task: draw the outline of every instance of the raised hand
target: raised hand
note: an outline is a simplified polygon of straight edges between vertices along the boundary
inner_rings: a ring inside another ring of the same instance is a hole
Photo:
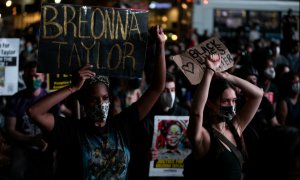
[[[84,84],[85,80],[93,77],[96,75],[92,70],[91,72],[91,69],[93,66],[89,64],[86,65],[79,69],[79,70],[76,74],[72,75],[76,77],[73,77],[72,83],[72,87],[76,89],[77,90],[79,90],[82,86]]]
[[[166,40],[165,35],[162,28],[159,26],[158,25],[151,27],[150,30],[151,35],[156,38],[156,42],[162,44],[164,44]]]
[[[216,72],[216,69],[220,66],[221,62],[221,58],[220,55],[214,54],[212,56],[211,54],[207,60],[206,59],[206,64],[207,68],[211,69]]]

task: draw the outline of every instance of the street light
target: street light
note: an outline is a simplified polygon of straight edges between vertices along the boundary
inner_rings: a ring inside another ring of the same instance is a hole
[[[6,7],[10,7],[12,5],[12,1],[11,0],[7,0],[6,3]]]

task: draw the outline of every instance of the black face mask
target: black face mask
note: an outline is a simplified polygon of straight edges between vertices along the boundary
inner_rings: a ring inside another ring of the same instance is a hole
[[[227,120],[232,120],[233,118],[236,114],[236,107],[234,106],[220,106],[219,115],[220,116],[226,119]]]

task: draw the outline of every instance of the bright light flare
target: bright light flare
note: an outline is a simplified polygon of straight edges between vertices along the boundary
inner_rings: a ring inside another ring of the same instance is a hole
[[[6,7],[10,7],[12,5],[12,1],[11,0],[7,0],[6,3]]]

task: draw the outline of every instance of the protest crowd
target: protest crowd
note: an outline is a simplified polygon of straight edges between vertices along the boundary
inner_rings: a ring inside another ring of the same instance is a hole
[[[122,75],[114,72],[102,71],[99,64],[88,64],[93,61],[84,60],[85,64],[76,62],[76,66],[68,76],[68,85],[54,90],[48,90],[49,69],[54,73],[61,73],[43,58],[52,57],[53,48],[45,44],[52,39],[49,34],[31,34],[27,31],[17,34],[0,32],[0,38],[20,38],[19,44],[18,83],[17,92],[12,95],[0,95],[0,180],[16,180],[97,179],[205,179],[256,180],[264,179],[287,180],[300,180],[300,53],[299,32],[291,21],[291,14],[282,18],[282,39],[271,39],[261,34],[255,26],[248,31],[241,27],[237,28],[234,37],[228,38],[215,33],[209,34],[200,34],[195,30],[179,40],[171,43],[166,40],[164,29],[158,25],[149,28],[146,23],[138,28],[130,27],[128,33],[137,32],[136,38],[142,41],[129,43],[124,35],[128,31],[118,24],[121,34],[119,38],[125,41],[114,47],[121,50],[124,44],[125,50],[121,54],[134,61],[137,67],[141,69],[140,77],[134,77],[129,71]],[[199,60],[195,57],[195,49],[205,42],[217,40],[224,44],[223,51],[230,55],[226,70],[221,69],[223,57],[219,55],[221,46],[215,46],[218,50]],[[190,49],[194,50],[190,55],[194,57],[200,65],[192,68],[193,72],[202,71],[201,80],[193,84],[184,66],[180,67],[174,57],[186,53]],[[100,42],[93,44],[99,48],[99,52],[106,52],[109,58],[114,57],[114,49],[105,49]],[[139,54],[136,59],[126,49],[135,45],[143,54]],[[117,37],[103,31],[103,36],[107,34],[107,42],[116,42]],[[150,168],[155,166],[159,169],[169,168],[170,172],[163,174]],[[78,53],[83,49],[90,50],[92,46],[88,47],[82,44],[81,48],[71,50]],[[133,15],[128,18],[131,23],[140,21],[139,17]],[[106,17],[107,11],[97,9],[93,11]],[[175,176],[172,167],[180,169],[179,174]],[[60,51],[61,62],[65,60],[64,51]],[[131,68],[120,61],[119,67]],[[123,10],[116,10],[116,20]],[[63,48],[64,43],[60,42],[56,49]],[[74,36],[80,36],[80,27],[77,27],[78,35],[74,32]],[[93,38],[98,39],[101,35],[93,33]],[[62,24],[61,32],[58,36],[63,36],[64,29]],[[139,58],[144,58],[144,62],[139,64]],[[4,80],[0,77],[0,87]],[[66,59],[67,66],[72,62]],[[106,57],[99,54],[100,59]],[[4,75],[0,68],[0,76]],[[41,69],[46,71],[38,71],[41,64]],[[147,31],[140,32],[141,28]]]

